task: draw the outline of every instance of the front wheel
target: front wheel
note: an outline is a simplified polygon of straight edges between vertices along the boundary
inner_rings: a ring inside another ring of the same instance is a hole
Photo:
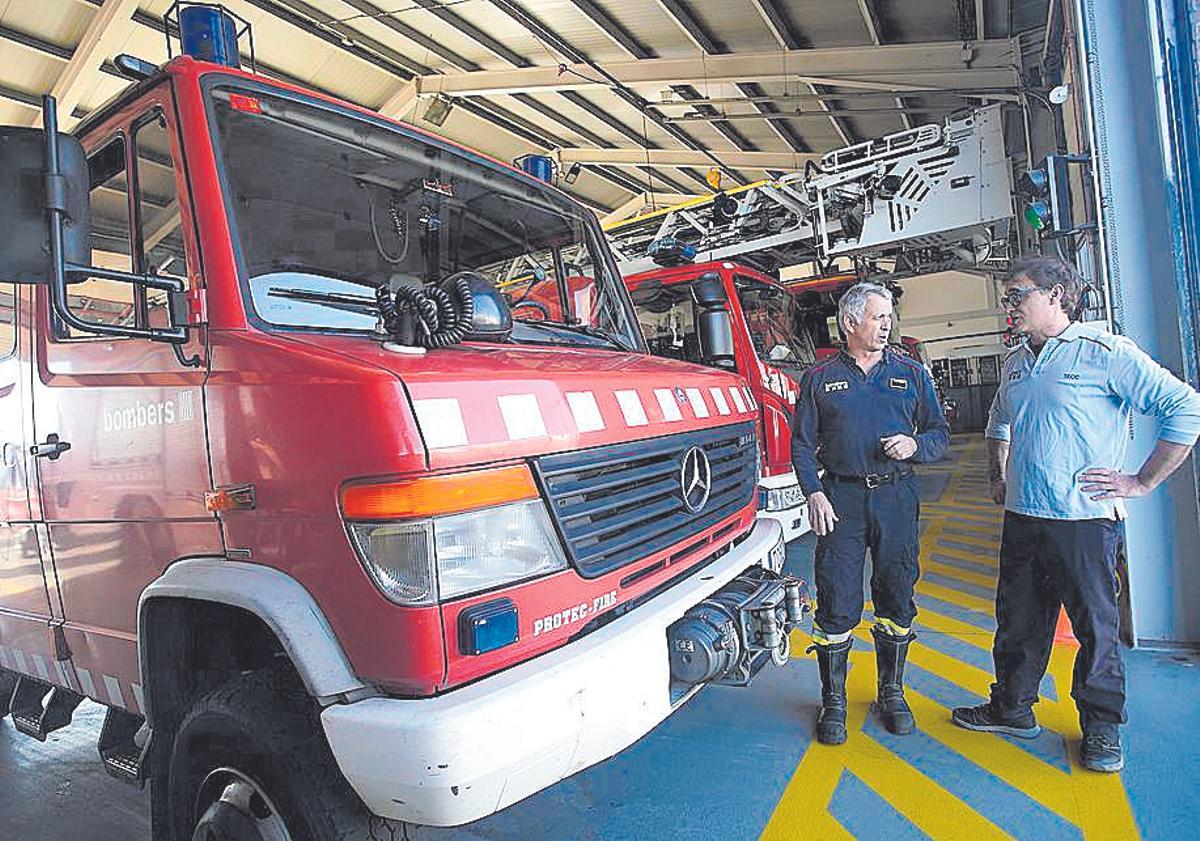
[[[173,841],[384,841],[401,837],[398,827],[372,817],[341,774],[323,736],[316,708],[298,680],[287,669],[272,669],[244,674],[200,698],[185,716],[176,732],[168,765],[165,806]]]

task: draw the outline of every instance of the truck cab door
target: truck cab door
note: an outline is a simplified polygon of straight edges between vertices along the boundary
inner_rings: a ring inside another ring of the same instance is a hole
[[[45,576],[38,530],[30,492],[33,466],[29,448],[32,417],[29,404],[31,287],[0,282],[0,466],[0,667],[64,686],[72,686],[68,668],[55,657],[56,650],[51,628],[55,615],[61,616],[60,605],[56,604],[52,575]]]
[[[41,507],[65,620],[65,640],[83,692],[98,701],[143,714],[136,633],[138,596],[171,563],[182,556],[221,553],[217,522],[204,506],[204,492],[211,487],[205,429],[203,388],[207,369],[203,331],[194,327],[180,358],[172,346],[143,339],[87,335],[70,330],[52,316],[49,288],[37,288],[36,366],[32,376],[35,442],[43,452],[37,459]],[[180,276],[192,290],[202,283],[193,220],[169,85],[166,81],[82,137],[88,154],[94,265],[134,272]],[[92,278],[71,286],[67,305],[83,319],[126,325],[157,326],[168,324],[166,297],[127,284]]]

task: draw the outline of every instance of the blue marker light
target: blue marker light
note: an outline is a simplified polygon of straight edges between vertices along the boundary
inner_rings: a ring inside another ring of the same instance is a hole
[[[518,640],[518,617],[516,605],[507,597],[466,608],[458,617],[459,643],[459,652],[468,655],[478,655],[501,648]]]

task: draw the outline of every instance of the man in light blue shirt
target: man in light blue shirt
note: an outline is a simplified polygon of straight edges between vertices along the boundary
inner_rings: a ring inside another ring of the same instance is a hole
[[[1072,690],[1082,726],[1081,763],[1090,770],[1112,772],[1124,766],[1117,726],[1125,722],[1125,691],[1117,599],[1116,558],[1123,539],[1124,498],[1147,495],[1187,458],[1200,433],[1200,395],[1145,354],[1131,340],[1099,326],[1072,321],[1083,287],[1074,269],[1056,258],[1035,257],[1013,263],[1001,301],[1025,341],[1006,357],[987,428],[992,497],[1005,508],[996,604],[997,628],[993,651],[996,679],[987,705],[953,710],[953,721],[966,728],[1033,738],[1040,732],[1032,711],[1049,658],[1058,610],[1064,605],[1080,647],[1075,664]],[[1122,473],[1133,411],[1156,418],[1161,425],[1157,445],[1137,473]]]

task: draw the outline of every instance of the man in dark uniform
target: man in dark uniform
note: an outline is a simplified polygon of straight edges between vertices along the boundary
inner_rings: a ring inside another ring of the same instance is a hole
[[[838,323],[846,340],[846,349],[808,370],[801,381],[793,432],[793,462],[799,482],[808,499],[809,516],[818,539],[815,564],[817,603],[813,637],[822,681],[822,707],[816,728],[819,742],[838,745],[846,741],[846,670],[852,630],[860,623],[863,606],[863,565],[868,548],[871,552],[878,692],[876,708],[889,732],[906,735],[916,726],[903,694],[903,672],[909,644],[916,637],[910,629],[916,613],[912,592],[918,577],[919,489],[910,463],[937,461],[949,444],[949,431],[927,369],[887,346],[892,326],[892,296],[884,286],[859,282],[839,300]],[[823,480],[817,467],[825,467]]]

